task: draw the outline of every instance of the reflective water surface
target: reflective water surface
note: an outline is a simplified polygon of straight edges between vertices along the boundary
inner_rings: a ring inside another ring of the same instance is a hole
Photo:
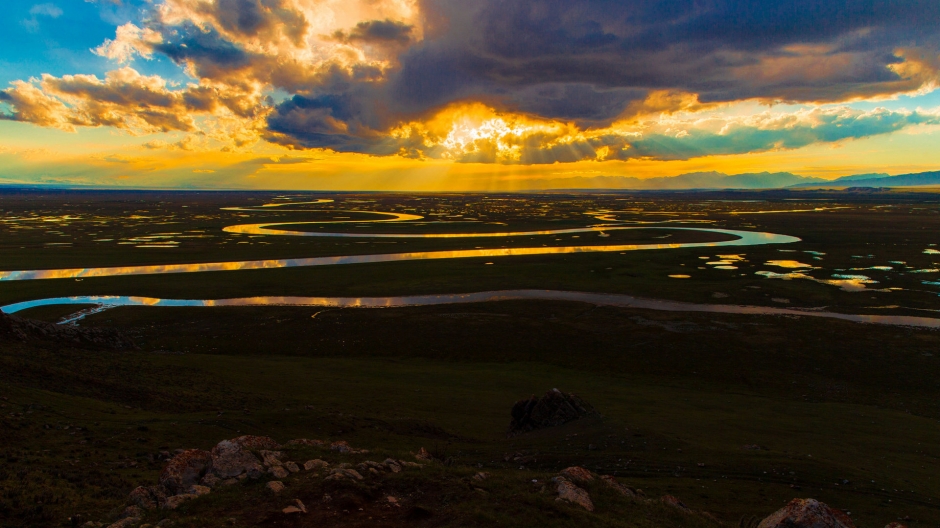
[[[645,250],[783,244],[800,242],[797,237],[764,232],[755,232],[712,228],[644,227],[641,229],[664,229],[680,231],[698,231],[723,234],[736,237],[731,240],[715,242],[698,242],[663,244],[589,245],[578,246],[477,249],[341,256],[205,263],[132,266],[114,267],[8,271],[0,272],[0,281],[100,277],[248,270],[409,261],[483,257],[501,257],[534,255],[619,252]]]
[[[54,305],[99,305],[103,307],[131,306],[176,307],[267,306],[299,306],[357,308],[376,308],[422,306],[520,300],[575,301],[601,305],[678,312],[703,312],[733,314],[775,315],[829,318],[864,323],[940,328],[940,319],[908,316],[862,315],[757,306],[698,304],[639,298],[626,295],[598,293],[546,290],[506,290],[456,294],[424,295],[389,297],[256,297],[210,300],[186,300],[123,296],[85,296],[50,298],[13,304],[0,308],[3,312],[13,313],[30,308]]]

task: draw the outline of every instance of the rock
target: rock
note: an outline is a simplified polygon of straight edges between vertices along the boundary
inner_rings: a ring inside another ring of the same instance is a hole
[[[187,494],[190,494],[198,496],[209,494],[212,490],[208,487],[199,485],[193,485],[187,490]]]
[[[854,528],[854,523],[845,513],[813,499],[794,499],[783,508],[772,514],[759,523],[758,528]]]
[[[159,528],[163,528],[172,526],[176,523],[173,520],[169,519],[164,519],[160,521],[155,525]]]
[[[399,463],[393,459],[387,458],[383,463],[387,469],[395,473],[399,473],[402,469]]]
[[[209,473],[202,478],[200,482],[204,486],[209,488],[213,488],[219,485],[223,481],[219,477],[213,474]]]
[[[299,508],[303,513],[307,513],[307,511],[306,507],[303,502],[299,499],[295,499],[295,503],[298,509]]]
[[[283,467],[292,473],[296,473],[300,471],[300,470],[299,466],[294,462],[290,461],[285,463]]]
[[[555,477],[555,481],[557,485],[558,501],[566,501],[580,506],[590,512],[594,511],[594,506],[587,491],[579,487],[573,483],[562,477]]]
[[[130,518],[126,518],[116,522],[108,526],[108,528],[129,528],[138,524],[139,524],[141,519],[137,517]]]
[[[416,462],[403,461],[399,461],[402,466],[404,467],[415,468],[419,469],[425,467],[421,464],[415,463]]]
[[[351,479],[360,480],[364,480],[364,477],[357,471],[352,469],[340,468],[334,468],[330,473],[325,480],[338,480],[346,478]]]
[[[224,440],[211,449],[211,475],[221,479],[235,477],[253,470],[259,472],[262,468],[261,461],[237,440]]]
[[[304,469],[309,471],[312,470],[316,470],[328,467],[329,463],[319,459],[313,459],[315,460],[310,460],[304,463]]]
[[[181,494],[169,497],[168,497],[166,501],[162,506],[165,509],[174,510],[176,509],[185,502],[197,498],[197,495],[193,494]]]
[[[326,442],[320,440],[302,439],[295,439],[288,442],[287,441],[287,445],[295,446],[297,445],[318,447],[322,447],[326,445]]]
[[[118,515],[117,519],[137,518],[141,517],[142,513],[141,508],[135,505],[131,505],[126,508]]]
[[[619,482],[615,477],[608,475],[600,476],[601,481],[605,483],[609,487],[613,489],[625,497],[636,498],[637,494],[635,490]]]
[[[161,486],[155,486],[147,487],[139,486],[132,491],[128,497],[128,503],[135,505],[144,510],[151,510],[156,508],[166,500],[165,489]]]
[[[420,461],[431,461],[434,459],[427,450],[423,447],[421,447],[418,452],[415,456],[416,459]]]
[[[286,514],[291,514],[302,513],[302,510],[297,507],[293,506],[288,506],[281,511]]]
[[[223,485],[227,486],[231,485],[236,484],[240,481],[239,480],[235,478],[227,478],[229,479],[222,480],[219,485]]]
[[[285,489],[285,487],[282,482],[278,481],[271,481],[266,484],[265,488],[276,494],[279,493]]]
[[[231,440],[247,450],[271,450],[278,449],[280,446],[275,440],[269,437],[248,435],[244,435]]]
[[[692,510],[679,499],[676,497],[669,495],[663,495],[660,500],[667,505],[686,512],[691,512]]]
[[[194,449],[184,451],[170,460],[160,476],[159,481],[162,486],[168,490],[169,494],[174,495],[181,493],[187,488],[199,482],[211,463],[212,459],[210,452]]]
[[[352,449],[346,441],[338,441],[331,444],[330,448],[332,451],[336,451],[342,453],[351,453]]]
[[[276,466],[269,468],[268,473],[274,476],[275,478],[282,479],[286,478],[289,474],[288,470],[281,466]]]
[[[907,528],[907,526],[898,522],[893,522],[888,524],[885,528]]]
[[[472,477],[474,480],[481,481],[486,480],[489,476],[489,474],[484,472],[478,472]]]
[[[269,468],[283,465],[281,458],[284,456],[282,452],[276,451],[261,450],[259,454],[262,456],[262,461],[264,466]]]
[[[533,395],[530,399],[517,401],[513,406],[511,411],[512,419],[509,430],[509,435],[513,436],[534,430],[557,426],[589,416],[600,416],[592,406],[574,394],[567,394],[553,388],[540,398]]]
[[[561,475],[574,482],[581,484],[593,481],[594,478],[590,471],[578,466],[574,466],[561,470]]]
[[[399,501],[396,497],[392,496],[388,496],[386,500],[390,504],[397,507],[401,507]]]

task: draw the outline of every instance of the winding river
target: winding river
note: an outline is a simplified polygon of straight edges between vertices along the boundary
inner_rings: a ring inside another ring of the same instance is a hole
[[[699,304],[640,298],[618,294],[547,290],[507,290],[470,293],[385,297],[255,297],[209,300],[161,299],[157,298],[126,296],[82,296],[49,298],[23,302],[0,307],[0,312],[13,313],[35,307],[59,305],[97,305],[101,307],[95,313],[107,308],[124,306],[175,307],[289,306],[352,308],[380,308],[426,306],[520,300],[563,301],[583,302],[601,306],[610,306],[676,312],[700,312],[734,314],[813,317],[835,319],[861,323],[896,325],[930,328],[940,328],[940,319],[910,316],[863,315],[758,306],[707,304]]]
[[[6,271],[0,272],[0,281],[11,281],[125,276],[267,269],[412,261],[484,257],[500,257],[563,254],[619,252],[647,250],[764,245],[769,244],[785,244],[799,242],[799,238],[780,234],[700,227],[645,227],[617,227],[617,229],[657,229],[675,231],[694,231],[724,234],[735,238],[726,241],[708,242],[608,245],[584,245],[578,246],[475,249],[339,256],[223,262],[109,267]],[[543,235],[598,231],[597,227],[531,232]],[[329,237],[362,238],[362,233],[329,233]],[[380,236],[401,238],[425,235],[391,234],[382,235],[370,234],[364,238],[376,238]],[[480,235],[478,232],[460,235],[466,237]],[[323,236],[327,233],[313,233],[309,236]],[[503,232],[500,236],[514,236]],[[486,232],[483,236],[493,235]]]

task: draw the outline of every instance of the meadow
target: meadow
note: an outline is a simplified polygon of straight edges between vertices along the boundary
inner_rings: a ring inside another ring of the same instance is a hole
[[[136,485],[155,482],[163,464],[154,454],[183,447],[209,448],[220,440],[244,434],[346,441],[377,453],[353,458],[406,457],[425,446],[438,460],[418,477],[404,474],[375,488],[345,488],[351,514],[315,519],[321,525],[384,525],[362,515],[388,490],[412,494],[422,518],[382,517],[385,524],[488,525],[706,526],[715,522],[652,504],[622,504],[598,489],[594,515],[556,502],[537,486],[566,466],[577,465],[618,478],[649,496],[672,495],[728,525],[769,514],[794,497],[812,497],[849,512],[859,527],[880,526],[902,518],[911,527],[939,525],[940,335],[937,330],[785,316],[666,312],[553,301],[508,301],[476,304],[376,309],[328,309],[312,307],[115,308],[80,319],[81,327],[116,329],[133,339],[139,351],[99,350],[44,340],[2,342],[0,384],[3,409],[0,526],[70,526],[70,519],[103,520]],[[931,193],[724,192],[509,195],[449,195],[21,192],[0,194],[0,260],[3,271],[286,258],[471,248],[711,242],[728,239],[716,233],[657,229],[483,238],[397,239],[243,235],[223,231],[229,225],[268,222],[299,230],[368,233],[452,233],[575,229],[595,225],[714,227],[799,236],[801,242],[731,248],[687,248],[77,279],[0,281],[0,304],[71,295],[135,295],[177,299],[208,299],[268,295],[356,297],[470,292],[524,288],[617,293],[683,302],[788,307],[849,313],[939,316],[940,200]],[[603,415],[511,438],[506,436],[512,402],[556,387],[580,395]],[[273,502],[246,508],[250,485],[200,499],[171,514],[179,526],[284,525]],[[82,307],[49,305],[16,315],[54,322]],[[418,215],[421,221],[365,223],[378,212]],[[464,484],[475,470],[492,473],[485,495]],[[305,499],[323,494],[322,483],[297,484]],[[261,205],[298,203],[299,213]]]

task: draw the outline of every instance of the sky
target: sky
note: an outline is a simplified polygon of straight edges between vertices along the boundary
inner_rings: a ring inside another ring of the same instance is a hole
[[[768,171],[826,178],[873,172],[897,174],[940,169],[940,3],[935,0],[792,0],[785,2],[732,0],[189,0],[6,0],[0,23],[0,184],[43,184],[157,188],[457,191],[505,191],[616,186],[620,177],[649,178],[704,171],[733,174]]]

